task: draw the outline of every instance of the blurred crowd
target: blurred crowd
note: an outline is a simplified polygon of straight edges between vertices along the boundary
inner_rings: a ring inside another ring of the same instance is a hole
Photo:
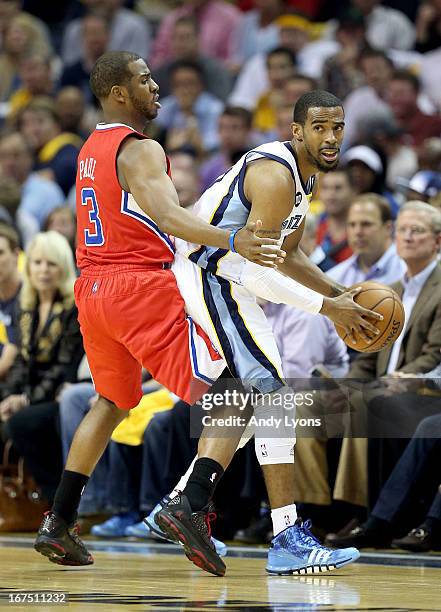
[[[367,279],[394,285],[404,300],[408,319],[404,337],[393,350],[357,356],[345,346],[327,320],[280,305],[263,306],[272,323],[288,379],[309,379],[313,374],[361,379],[370,385],[360,399],[352,389],[351,401],[403,418],[400,410],[424,405],[426,419],[413,418],[404,435],[361,437],[298,439],[296,454],[296,484],[303,513],[313,518],[328,542],[340,546],[399,546],[417,551],[441,547],[441,498],[439,473],[441,425],[441,267],[439,261],[441,234],[441,0],[346,0],[336,3],[319,0],[66,0],[56,4],[25,0],[0,0],[0,383],[0,415],[3,439],[11,438],[17,455],[23,456],[45,499],[51,502],[74,431],[95,397],[82,347],[73,296],[76,229],[74,188],[78,150],[103,116],[89,88],[89,74],[97,58],[107,50],[131,50],[145,58],[160,89],[161,110],[146,132],[162,144],[170,157],[173,179],[182,206],[191,207],[207,187],[252,147],[273,140],[291,140],[292,109],[302,93],[322,87],[342,99],[345,111],[345,138],[339,168],[321,177],[301,246],[318,266],[347,287]],[[118,431],[91,480],[82,501],[82,516],[94,516],[96,535],[150,537],[141,519],[175,484],[195,454],[197,441],[189,437],[188,408],[150,380],[134,430]],[[255,458],[245,447],[220,486],[217,501],[224,519],[222,535],[245,542],[267,542],[271,523]],[[328,391],[325,401],[338,411],[338,388]],[[238,500],[234,517],[224,500],[234,494]],[[101,524],[95,516],[112,515]]]

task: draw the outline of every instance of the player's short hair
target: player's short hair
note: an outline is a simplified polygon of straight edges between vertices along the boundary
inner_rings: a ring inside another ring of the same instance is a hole
[[[128,67],[129,64],[143,58],[135,53],[124,51],[111,51],[105,53],[99,57],[92,69],[90,76],[90,86],[93,94],[99,99],[104,99],[108,97],[113,86],[118,85],[127,85],[133,75],[131,73]]]
[[[326,108],[341,107],[343,110],[343,104],[341,100],[331,93],[324,90],[317,89],[306,93],[301,96],[296,103],[294,108],[293,119],[294,122],[303,125],[305,124],[306,119],[309,108]]]
[[[5,223],[0,222],[0,238],[4,238],[8,243],[10,250],[13,251],[19,248],[20,242],[19,236],[17,231],[12,227]]]
[[[384,197],[378,194],[371,192],[373,193],[366,193],[356,196],[352,201],[349,207],[350,208],[356,204],[365,204],[370,203],[374,205],[378,210],[380,214],[381,220],[383,224],[393,220],[393,216],[390,204],[388,200]]]
[[[220,116],[225,116],[237,118],[241,120],[247,129],[251,129],[253,116],[249,110],[242,107],[236,106],[226,106],[222,112]]]

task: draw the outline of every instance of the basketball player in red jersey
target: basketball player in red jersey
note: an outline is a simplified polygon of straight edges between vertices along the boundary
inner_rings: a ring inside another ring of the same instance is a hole
[[[105,123],[98,125],[79,153],[76,186],[78,232],[77,262],[82,274],[74,286],[84,344],[96,390],[99,398],[76,432],[52,509],[42,521],[34,548],[55,563],[70,565],[85,565],[93,563],[93,558],[76,534],[74,524],[81,494],[114,429],[139,402],[142,396],[141,367],[145,367],[156,380],[190,404],[200,397],[219,376],[225,365],[206,334],[185,315],[184,304],[170,266],[174,256],[174,246],[169,234],[191,242],[236,251],[252,261],[272,267],[283,260],[284,253],[278,249],[276,240],[255,236],[259,223],[231,232],[211,226],[181,207],[169,173],[169,163],[160,145],[142,134],[146,121],[154,119],[159,111],[158,89],[144,60],[137,55],[125,52],[109,52],[100,57],[93,68],[90,79],[92,91],[100,101],[104,112]]]

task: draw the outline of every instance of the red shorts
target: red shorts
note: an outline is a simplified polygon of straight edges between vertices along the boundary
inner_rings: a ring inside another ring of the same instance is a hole
[[[96,391],[122,409],[130,409],[137,405],[142,397],[141,370],[143,366],[154,379],[188,403],[192,404],[208,389],[225,367],[224,361],[212,344],[205,332],[186,315],[183,300],[179,292],[174,275],[170,270],[162,270],[158,264],[157,268],[126,266],[93,268],[82,272],[75,284],[75,295],[84,345]]]

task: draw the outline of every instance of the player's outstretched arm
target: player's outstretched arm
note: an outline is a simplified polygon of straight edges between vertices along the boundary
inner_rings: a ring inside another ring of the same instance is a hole
[[[164,151],[158,143],[152,140],[138,140],[130,137],[122,146],[117,159],[118,178],[122,188],[132,194],[138,204],[155,222],[162,231],[193,243],[207,245],[228,250],[232,247],[245,258],[265,266],[274,267],[283,260],[284,253],[277,245],[277,241],[264,236],[257,236],[256,232],[259,228],[259,223],[249,223],[232,237],[230,232],[210,225],[187,210],[180,207],[177,193],[171,180],[166,173],[166,161]]]

